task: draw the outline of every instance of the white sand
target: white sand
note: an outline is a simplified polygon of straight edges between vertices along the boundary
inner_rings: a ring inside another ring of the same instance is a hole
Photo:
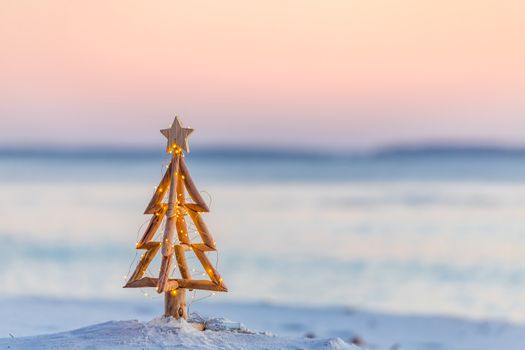
[[[0,349],[70,349],[296,349],[359,349],[352,342],[359,339],[364,349],[435,350],[525,349],[525,326],[499,321],[478,321],[436,316],[395,315],[358,311],[343,308],[308,308],[275,306],[263,304],[240,304],[198,303],[191,309],[207,316],[210,330],[199,332],[184,323],[156,318],[162,307],[162,300],[148,301],[63,301],[43,299],[2,299],[0,303],[1,316],[0,331]],[[208,319],[219,316],[241,322],[247,327],[220,319]],[[120,319],[128,321],[99,322]],[[35,334],[48,334],[39,336],[23,337]]]

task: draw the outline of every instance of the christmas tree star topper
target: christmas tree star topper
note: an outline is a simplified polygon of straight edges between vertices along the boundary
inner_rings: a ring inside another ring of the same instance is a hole
[[[161,132],[167,139],[167,144],[166,151],[171,153],[174,148],[180,148],[189,153],[188,137],[194,130],[190,128],[184,128],[178,116],[176,116],[169,129],[162,129]]]

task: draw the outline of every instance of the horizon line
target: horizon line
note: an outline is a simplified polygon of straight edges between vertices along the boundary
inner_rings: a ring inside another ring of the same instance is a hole
[[[273,157],[282,158],[321,158],[326,157],[330,158],[369,157],[380,158],[426,156],[521,156],[525,156],[525,146],[512,146],[490,143],[479,143],[475,144],[461,143],[452,144],[448,143],[433,143],[415,143],[409,144],[403,143],[386,146],[382,146],[369,150],[320,150],[307,147],[274,147],[255,145],[209,145],[195,146],[190,149],[198,158],[207,157],[230,157],[241,158],[246,157],[269,158]],[[83,145],[69,146],[60,145],[34,146],[10,146],[2,145],[0,149],[0,157],[45,157],[65,157],[80,156],[90,158],[122,157],[127,158],[140,158],[161,156],[165,153],[163,147],[159,148],[151,146],[143,147],[125,147],[112,145],[88,146]]]

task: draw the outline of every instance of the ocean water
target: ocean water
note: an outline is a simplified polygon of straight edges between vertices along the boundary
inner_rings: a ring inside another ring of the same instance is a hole
[[[217,242],[218,252],[209,254],[231,291],[226,294],[195,293],[194,300],[210,297],[218,301],[254,301],[309,305],[335,305],[405,313],[438,313],[480,318],[489,317],[525,321],[525,158],[490,155],[451,155],[360,157],[277,156],[254,154],[200,156],[195,152],[186,158],[193,177],[212,211],[203,216]],[[121,289],[137,260],[135,244],[149,218],[143,212],[168,160],[159,155],[125,156],[116,154],[92,156],[84,154],[40,155],[7,154],[0,157],[0,275],[2,296],[43,296],[75,298],[143,298],[146,302],[159,303],[161,299],[153,290]],[[196,279],[203,272],[194,258],[187,254]],[[153,276],[158,272],[158,261],[154,261],[148,273]]]

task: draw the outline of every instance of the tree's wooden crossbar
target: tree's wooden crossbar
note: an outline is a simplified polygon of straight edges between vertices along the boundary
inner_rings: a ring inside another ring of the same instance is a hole
[[[210,211],[194,183],[184,160],[183,147],[168,138],[168,151],[172,156],[170,164],[154,193],[144,213],[153,215],[141,239],[136,243],[136,248],[146,251],[142,256],[129,280],[124,287],[129,288],[155,287],[158,293],[169,292],[176,293],[177,289],[204,290],[226,292],[227,288],[222,278],[206,256],[205,251],[216,251],[216,244],[212,236],[202,218],[201,213]],[[186,259],[186,253],[189,251],[193,252],[200,262],[210,280],[193,280]],[[160,250],[162,257],[161,265],[158,278],[144,277],[149,265]],[[192,243],[189,236],[185,216],[189,216],[202,239],[202,243]],[[179,279],[169,278],[174,256],[181,275]],[[163,220],[165,220],[164,232],[162,241],[152,241]],[[186,190],[193,202],[186,203]],[[179,242],[173,245],[175,231]],[[169,193],[167,203],[162,203],[167,193]],[[166,136],[171,133],[162,131]],[[187,143],[182,145],[187,147]]]

